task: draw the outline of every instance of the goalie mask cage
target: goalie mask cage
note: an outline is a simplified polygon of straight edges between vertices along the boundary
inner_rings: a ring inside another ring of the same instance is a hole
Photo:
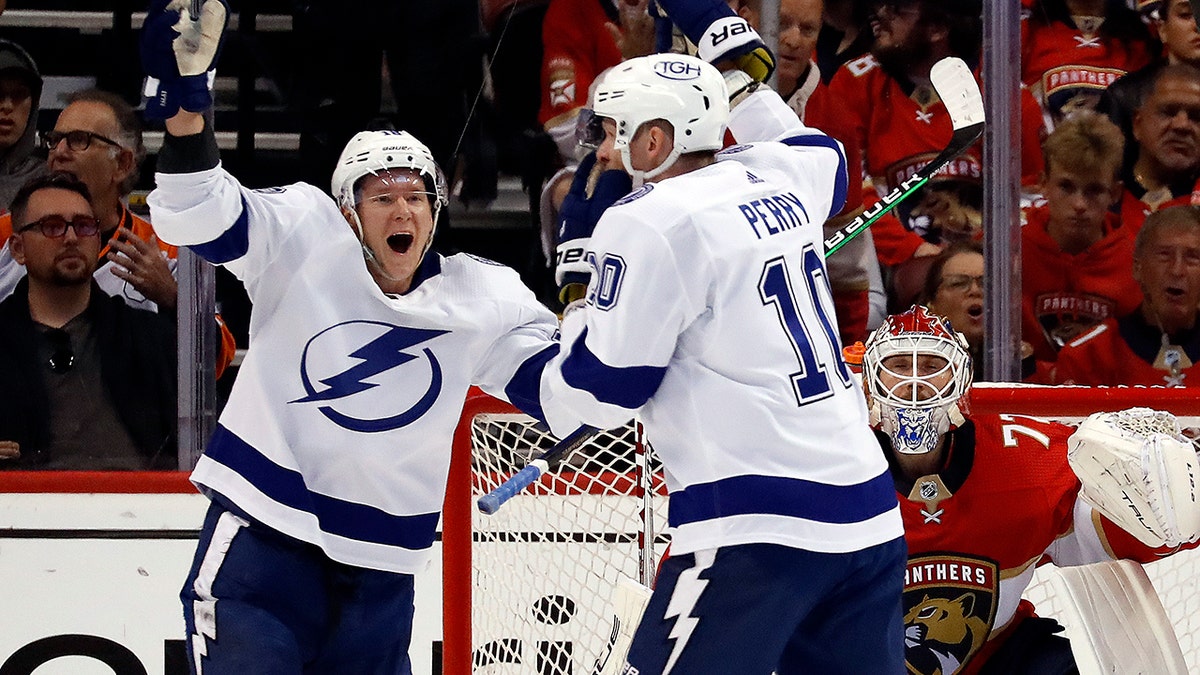
[[[613,628],[610,604],[618,579],[623,576],[649,584],[667,544],[666,493],[659,465],[636,424],[600,434],[565,459],[562,464],[489,517],[477,511],[474,502],[553,444],[555,439],[512,406],[475,391],[468,399],[456,433],[443,522],[443,672],[449,675],[480,673],[535,675],[593,675],[606,657]],[[1134,387],[1052,387],[980,384],[973,387],[971,403],[973,414],[1010,413],[1077,423],[1091,413],[1143,406],[1174,412],[1184,427],[1200,427],[1200,398],[1194,390]],[[1200,674],[1200,593],[1195,592],[1200,573],[1200,549],[1185,552],[1145,566],[1171,621],[1190,671]],[[1041,615],[1063,619],[1067,601],[1057,597],[1049,576],[1056,573],[1051,565],[1041,566],[1025,594]]]

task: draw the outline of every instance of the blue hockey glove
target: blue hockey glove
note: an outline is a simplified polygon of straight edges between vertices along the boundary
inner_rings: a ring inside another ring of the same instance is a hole
[[[145,116],[150,119],[167,119],[181,109],[191,112],[203,112],[213,105],[211,87],[228,17],[228,7],[225,0],[152,0],[140,35],[140,54],[143,67],[147,75]]]
[[[724,0],[655,0],[670,18],[698,48],[698,57],[713,64],[723,61],[730,61],[757,81],[764,82],[775,69],[775,58],[758,33],[742,18],[733,11]]]
[[[555,267],[555,278],[560,290],[560,299],[566,302],[581,296],[581,290],[587,286],[591,270],[585,258],[585,254],[594,228],[605,209],[630,192],[632,188],[632,178],[621,169],[612,169],[601,172],[589,196],[588,184],[596,162],[595,152],[591,152],[583,160],[577,169],[570,188],[560,209]]]

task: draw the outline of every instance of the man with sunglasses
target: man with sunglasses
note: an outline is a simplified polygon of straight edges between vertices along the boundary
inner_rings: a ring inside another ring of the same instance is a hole
[[[86,184],[92,197],[92,205],[101,227],[101,245],[96,280],[105,293],[121,298],[129,305],[145,310],[174,312],[178,290],[175,275],[177,248],[158,240],[150,223],[132,212],[124,202],[138,179],[139,168],[146,154],[142,139],[141,125],[136,113],[124,100],[111,92],[91,88],[72,94],[52,130],[42,134],[42,142],[48,153],[46,165],[49,170],[70,173]],[[216,370],[218,378],[233,357],[236,347],[232,334],[217,316],[221,350],[217,358]],[[0,272],[8,282],[0,281],[0,298],[5,297],[15,286],[17,276]],[[11,215],[0,216],[0,241],[12,231]],[[0,254],[0,267],[18,267]]]
[[[99,221],[93,214],[87,187],[68,173],[53,173],[33,179],[18,191],[12,204],[14,231],[7,241],[15,261],[27,270],[13,294],[0,304],[0,390],[20,393],[6,398],[5,413],[0,418],[0,468],[95,470],[139,470],[176,467],[176,372],[174,324],[157,313],[136,309],[102,292],[93,277],[101,245]]]

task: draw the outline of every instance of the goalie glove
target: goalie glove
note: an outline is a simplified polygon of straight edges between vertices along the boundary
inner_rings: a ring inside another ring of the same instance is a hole
[[[143,67],[148,77],[145,90],[146,101],[145,114],[148,119],[167,119],[181,110],[200,113],[212,107],[212,85],[215,78],[215,68],[228,18],[228,7],[225,0],[154,0],[149,7],[140,38],[140,54]],[[193,6],[199,10],[193,15]]]
[[[1068,440],[1068,462],[1081,483],[1081,496],[1107,518],[1149,547],[1176,546],[1200,540],[1200,504],[1197,487],[1200,469],[1195,446],[1181,433],[1174,415],[1145,408],[1133,408],[1115,413],[1095,413],[1085,420]]]
[[[727,61],[731,62],[758,82],[765,82],[775,69],[775,57],[756,31],[747,22],[733,11],[724,0],[657,0],[658,5],[697,47],[699,57],[712,64]]]
[[[604,210],[631,191],[633,185],[630,176],[621,169],[611,169],[596,174],[596,155],[594,150],[584,158],[577,169],[569,191],[560,208],[555,266],[555,279],[559,287],[560,299],[564,304],[583,296],[581,290],[586,289],[590,276],[591,269],[585,258],[591,235]]]

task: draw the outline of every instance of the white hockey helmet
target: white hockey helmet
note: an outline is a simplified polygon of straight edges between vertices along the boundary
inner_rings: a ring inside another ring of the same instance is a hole
[[[612,68],[595,91],[593,109],[596,116],[613,120],[616,124],[614,148],[621,152],[626,165],[637,181],[654,177],[669,168],[681,154],[707,150],[718,150],[722,147],[729,114],[728,96],[724,79],[718,70],[703,60],[687,55],[666,53],[633,58]],[[647,172],[634,172],[630,159],[629,143],[643,123],[659,119],[670,123],[674,132],[674,149],[662,164]]]
[[[333,172],[331,192],[341,207],[352,209],[357,202],[355,192],[359,182],[364,176],[377,175],[389,169],[408,169],[417,171],[424,179],[428,191],[433,194],[432,207],[435,226],[441,208],[448,203],[448,191],[445,178],[428,148],[411,134],[405,131],[380,130],[358,132],[345,146]]]
[[[965,338],[951,327],[948,322],[918,304],[908,310],[891,316],[867,339],[862,367],[872,426],[888,434],[896,451],[905,454],[924,454],[936,448],[942,434],[962,424],[969,411],[969,390],[972,382],[971,359]],[[922,355],[941,357],[946,363],[938,372],[922,374],[917,369],[918,358]],[[883,362],[896,355],[910,356],[901,369],[890,368]],[[886,373],[888,382],[881,378]]]

